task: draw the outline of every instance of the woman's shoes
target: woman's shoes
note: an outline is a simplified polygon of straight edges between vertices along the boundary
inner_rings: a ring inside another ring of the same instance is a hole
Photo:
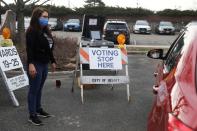
[[[41,108],[38,112],[37,110],[37,115],[41,117],[46,118],[53,116],[42,109]]]
[[[30,114],[29,119],[28,121],[34,125],[39,126],[43,125],[43,124],[39,117],[46,118],[54,116],[48,113],[42,109],[39,109],[37,112],[37,114]]]
[[[29,119],[28,121],[34,125],[39,126],[43,125],[42,121],[39,119],[37,115],[31,115],[30,114]]]

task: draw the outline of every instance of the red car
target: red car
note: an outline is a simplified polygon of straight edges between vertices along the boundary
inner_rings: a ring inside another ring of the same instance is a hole
[[[188,27],[185,31],[181,32],[177,38],[172,44],[165,56],[162,49],[153,49],[148,52],[147,56],[154,59],[159,59],[161,60],[157,67],[156,71],[154,75],[156,79],[155,84],[153,87],[153,93],[155,94],[155,98],[153,106],[149,115],[148,120],[147,131],[197,131],[197,25]]]

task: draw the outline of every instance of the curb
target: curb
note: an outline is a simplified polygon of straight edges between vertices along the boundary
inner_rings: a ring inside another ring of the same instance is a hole
[[[64,75],[74,73],[74,70],[70,71],[58,71],[52,72],[48,72],[48,75],[59,75],[66,74]]]
[[[146,54],[149,50],[156,49],[164,49],[164,51],[167,51],[168,50],[170,46],[160,46],[146,45],[128,45],[126,46],[127,50],[127,53],[130,54]]]
[[[74,70],[70,70],[72,71],[58,71],[52,72],[48,72],[48,79],[49,77],[53,78],[53,76],[57,76],[55,77],[59,76],[61,77],[61,76],[65,75],[69,75],[74,73]]]

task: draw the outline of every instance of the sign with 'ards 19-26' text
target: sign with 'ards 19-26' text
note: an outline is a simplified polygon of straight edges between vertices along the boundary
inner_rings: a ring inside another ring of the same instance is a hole
[[[108,48],[89,48],[89,55],[90,69],[113,69],[120,70],[122,69],[121,54],[121,53],[120,49]]]
[[[1,47],[0,50],[0,65],[1,73],[4,77],[5,82],[6,82],[9,89],[10,90],[15,90],[25,86],[28,85],[28,79],[25,73],[24,72],[23,65],[21,61],[18,53],[16,48],[13,46],[11,47]],[[21,74],[10,77],[10,76],[8,77],[6,72],[8,72],[16,69],[22,69],[22,73]]]
[[[4,47],[0,48],[0,64],[2,71],[6,71],[14,69],[21,67],[22,67],[22,64],[20,60],[19,56],[15,47]]]
[[[23,68],[23,65],[20,59],[19,55],[15,46],[10,46],[12,47],[0,47],[0,74],[2,75],[3,81],[4,81],[7,88],[10,96],[15,106],[19,106],[19,104],[15,96],[13,91],[20,88],[27,86],[29,83],[28,78]]]

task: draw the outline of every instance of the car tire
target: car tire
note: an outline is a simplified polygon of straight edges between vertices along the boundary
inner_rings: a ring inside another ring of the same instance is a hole
[[[126,39],[126,40],[125,44],[128,45],[130,44],[130,38]]]

